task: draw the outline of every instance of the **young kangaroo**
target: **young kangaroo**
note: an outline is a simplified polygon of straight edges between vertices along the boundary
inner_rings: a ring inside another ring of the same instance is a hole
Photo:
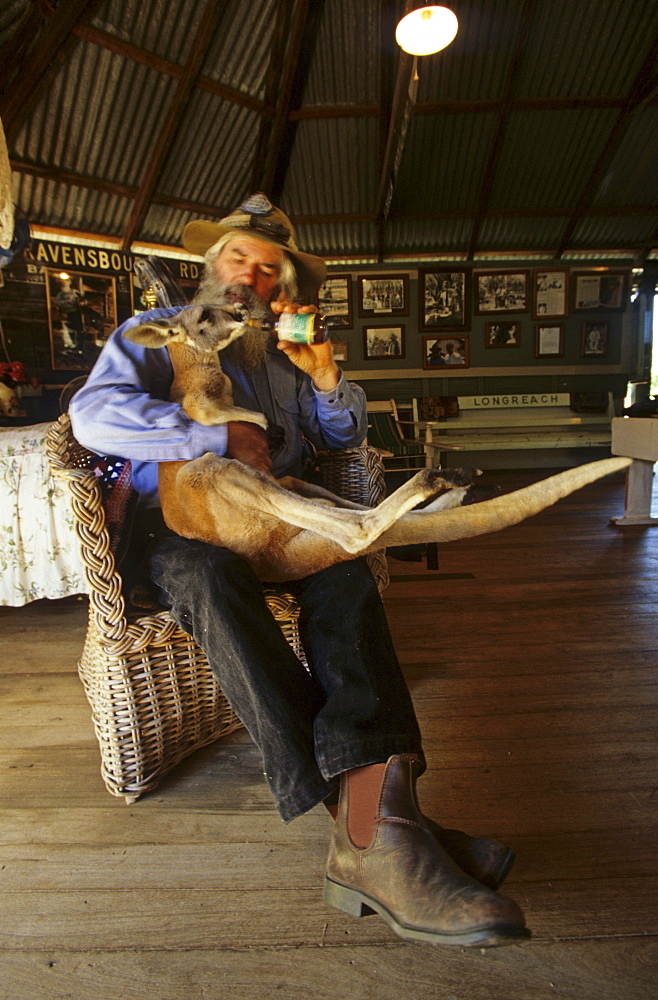
[[[208,453],[194,460],[159,463],[159,489],[165,523],[178,534],[228,548],[244,556],[263,581],[278,582],[301,578],[329,566],[383,547],[453,540],[498,530],[527,518],[592,481],[630,465],[630,459],[613,458],[575,468],[508,495],[465,507],[460,506],[475,473],[473,469],[424,469],[373,509],[343,500],[319,487],[288,477],[278,481],[233,459]],[[263,317],[264,309],[250,290],[228,291],[224,287],[213,304],[194,303],[171,318],[152,321],[126,331],[126,337],[149,348],[167,346],[174,372],[170,398],[180,403],[191,418],[207,425],[242,419],[267,427],[264,415],[234,407],[229,379],[222,373],[217,352],[246,331],[249,319]],[[411,509],[431,497],[433,501],[421,510]]]

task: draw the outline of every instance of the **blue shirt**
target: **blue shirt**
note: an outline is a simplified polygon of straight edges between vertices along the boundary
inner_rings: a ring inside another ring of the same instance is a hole
[[[123,331],[146,320],[174,316],[181,307],[158,308],[131,318],[111,334],[83,388],[75,394],[69,409],[76,440],[94,452],[131,459],[134,486],[146,506],[158,505],[157,464],[162,461],[189,460],[210,452],[226,454],[227,436],[226,426],[204,426],[190,419],[179,404],[168,402],[173,374],[167,348],[145,348],[124,338]],[[284,443],[273,455],[272,473],[276,478],[286,475],[301,476],[303,465],[302,433],[318,448],[340,449],[360,445],[367,435],[366,396],[359,385],[347,382],[342,374],[337,388],[325,393],[315,388],[310,377],[294,366],[271,338],[263,367],[247,372],[232,357],[231,345],[219,354],[222,369],[231,380],[235,405],[264,413],[272,423],[284,429]]]

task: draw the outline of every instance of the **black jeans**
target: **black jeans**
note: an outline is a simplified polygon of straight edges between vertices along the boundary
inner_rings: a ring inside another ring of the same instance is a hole
[[[348,561],[286,586],[301,605],[299,627],[310,670],[306,670],[290,647],[264,601],[261,584],[245,560],[231,551],[170,533],[156,542],[149,568],[163,601],[182,628],[202,647],[224,694],[258,746],[263,758],[265,776],[283,821],[288,822],[330,796],[337,789],[339,773],[355,767],[386,760],[393,753],[422,752],[420,735],[411,698],[395,654],[378,589],[365,559]]]

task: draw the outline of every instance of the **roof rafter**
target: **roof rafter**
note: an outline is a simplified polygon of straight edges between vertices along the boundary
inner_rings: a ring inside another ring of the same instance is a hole
[[[275,198],[275,183],[278,189],[276,198],[282,187],[289,160],[290,151],[289,144],[284,141],[286,127],[293,98],[298,62],[300,62],[303,39],[309,8],[309,0],[296,0],[290,28],[290,35],[287,48],[282,46],[282,57],[286,58],[283,63],[279,80],[278,93],[273,120],[270,128],[261,168],[255,163],[254,181],[259,180],[253,185],[270,196]]]
[[[74,29],[74,34],[82,39],[162,74],[179,80],[184,72],[184,66],[170,61],[133,44],[118,36],[86,24],[79,24]],[[220,97],[262,114],[268,113],[263,103],[259,100],[200,74],[196,80],[195,85]]]
[[[525,111],[595,110],[600,109],[622,108],[627,100],[623,95],[581,96],[541,98],[531,98],[513,97],[509,103],[509,110],[514,112]],[[415,104],[414,115],[447,114],[470,114],[492,112],[500,112],[503,108],[503,101],[499,99],[454,99],[435,101],[420,101]],[[354,104],[350,105],[318,105],[291,111],[290,118],[294,120],[306,120],[363,117],[376,117],[381,114],[381,106],[372,104],[364,105]],[[647,103],[658,105],[658,100],[654,99]]]
[[[488,208],[498,165],[513,103],[515,90],[532,20],[536,6],[537,0],[525,0],[520,17],[517,35],[506,81],[493,143],[485,170],[467,253],[468,259],[473,259],[478,244],[481,227]]]
[[[393,42],[395,19],[394,0],[380,0],[380,18],[379,103],[375,107],[375,114],[379,119],[379,153],[380,175],[385,159],[391,116],[391,110],[395,86],[394,82],[397,74],[399,50]],[[384,252],[386,228],[384,219],[377,220],[377,210],[375,205],[374,221],[377,235],[377,259],[381,260]]]
[[[567,223],[556,251],[556,257],[560,257],[568,248],[578,223],[586,213],[612,160],[618,151],[631,123],[632,118],[654,98],[658,89],[658,75],[656,68],[658,57],[658,35],[654,41],[634,81],[628,96],[615,122],[599,157],[587,181],[583,186],[581,193]]]
[[[6,48],[3,73],[5,77],[4,98],[0,102],[0,115],[3,121],[8,147],[12,145],[30,113],[78,42],[71,29],[82,19],[90,16],[101,0],[68,0],[58,6],[52,16],[44,22],[42,14],[35,8],[31,8],[26,20],[19,25],[18,32]],[[41,27],[36,36],[25,30],[38,23]]]
[[[211,44],[219,13],[217,0],[207,0],[191,45],[187,60],[149,162],[146,168],[141,186],[123,236],[123,248],[128,250],[140,228],[148,210],[149,204],[166,160],[169,154],[195,82],[208,50]]]
[[[270,55],[265,84],[265,97],[254,155],[252,171],[251,190],[256,191],[261,188],[263,180],[263,167],[267,154],[272,128],[272,123],[276,115],[277,100],[282,76],[286,51],[286,40],[289,30],[291,7],[287,0],[279,0],[277,7],[270,51]]]
[[[290,99],[285,117],[271,184],[271,198],[277,203],[282,195],[298,126],[298,120],[292,120],[292,113],[301,106],[306,89],[312,61],[316,46],[320,26],[324,10],[325,0],[314,0],[308,6],[305,15],[300,46],[291,87]]]
[[[135,186],[124,185],[68,170],[35,164],[12,157],[10,163],[12,171],[37,177],[60,184],[100,191],[106,194],[131,200],[137,197],[140,189]],[[221,218],[228,214],[233,206],[210,204],[182,198],[154,191],[151,201],[177,210],[211,218]],[[357,222],[376,223],[376,215],[372,213],[290,213],[291,220],[295,225],[308,224],[333,224]],[[510,207],[503,209],[488,209],[484,217],[505,219],[520,218],[562,218],[569,215],[571,207],[558,207],[549,209],[534,209]],[[389,212],[389,220],[412,221],[418,219],[438,221],[460,219],[475,219],[475,212],[466,210],[419,211]],[[605,218],[658,215],[658,203],[649,205],[595,206],[588,209],[588,215]],[[641,250],[648,254],[658,241],[658,229]]]

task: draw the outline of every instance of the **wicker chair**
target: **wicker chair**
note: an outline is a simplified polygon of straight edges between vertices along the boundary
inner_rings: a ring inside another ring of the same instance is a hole
[[[101,774],[109,791],[131,803],[157,786],[162,777],[190,753],[241,727],[241,723],[218,686],[203,652],[164,610],[147,613],[128,610],[122,594],[122,579],[116,569],[100,483],[89,467],[94,455],[75,440],[66,412],[49,428],[48,453],[53,474],[68,486],[89,589],[89,624],[85,643],[78,669],[93,715],[93,720],[101,752]],[[325,487],[354,501],[373,506],[382,500],[385,492],[382,462],[373,450],[364,447],[335,452],[321,452],[318,459]],[[297,623],[299,609],[293,597],[280,588],[265,587],[266,600],[291,647],[305,664]],[[380,590],[389,582],[383,552],[369,558]]]

